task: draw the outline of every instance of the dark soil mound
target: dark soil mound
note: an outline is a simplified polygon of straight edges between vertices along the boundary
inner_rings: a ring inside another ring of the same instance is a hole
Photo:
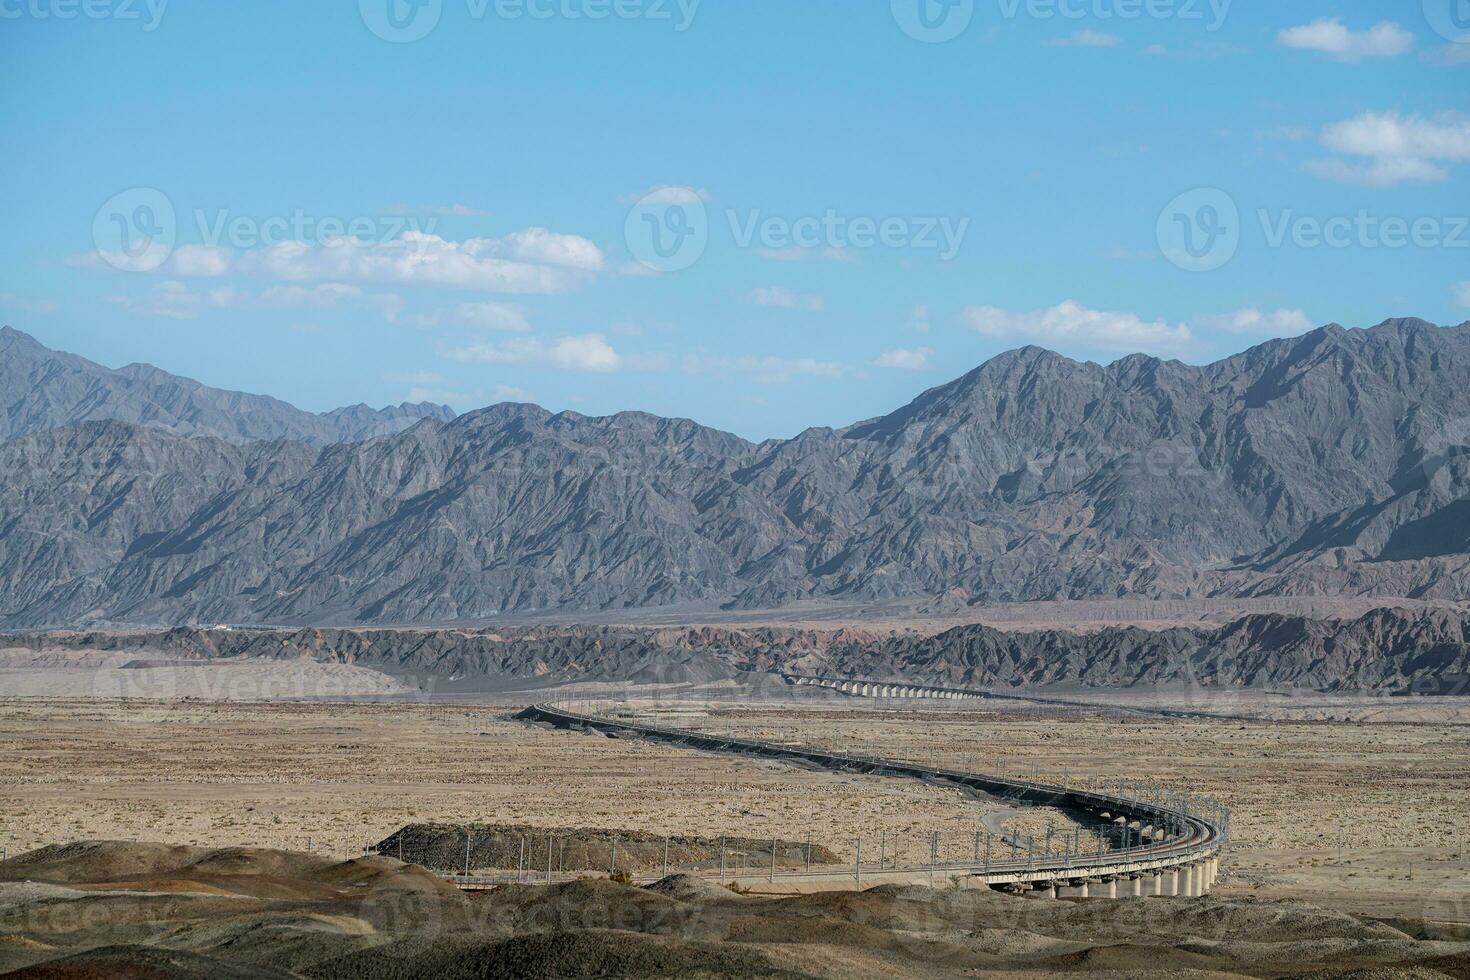
[[[463,871],[468,863],[469,869],[525,870],[530,880],[546,873],[549,860],[552,873],[573,872],[608,873],[623,871],[635,875],[660,874],[666,866],[671,872],[719,868],[722,850],[728,867],[771,868],[773,848],[776,870],[794,870],[811,865],[836,864],[837,856],[823,846],[801,842],[726,838],[666,837],[637,831],[584,828],[561,829],[499,824],[410,824],[372,847],[376,853],[444,872]]]
[[[265,967],[227,962],[187,952],[143,946],[112,946],[92,950],[62,959],[22,969],[6,975],[13,980],[202,980],[291,980],[291,975]]]
[[[571,977],[669,977],[692,978],[742,977],[802,977],[779,968],[762,952],[729,945],[684,941],[617,931],[593,930],[534,934],[488,943],[441,943],[427,949],[393,946],[361,952],[305,971],[318,980],[479,980],[488,977],[562,978]]]

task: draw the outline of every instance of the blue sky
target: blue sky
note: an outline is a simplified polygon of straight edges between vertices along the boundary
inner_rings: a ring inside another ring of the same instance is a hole
[[[318,412],[344,403],[439,399],[463,410],[509,398],[597,415],[628,408],[686,417],[760,439],[882,414],[1006,349],[1030,342],[1103,363],[1136,349],[1199,363],[1328,321],[1362,327],[1399,314],[1456,324],[1470,318],[1470,40],[1470,1],[1233,3],[1205,0],[510,0],[390,0],[328,3],[0,0],[0,146],[7,234],[0,238],[0,320],[111,366],[142,360],[213,385],[269,393]]]

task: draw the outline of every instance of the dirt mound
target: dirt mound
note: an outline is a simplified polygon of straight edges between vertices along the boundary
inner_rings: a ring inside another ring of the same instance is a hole
[[[741,896],[715,882],[685,874],[673,874],[645,887],[645,890],[653,892],[683,901],[700,901],[741,900]]]
[[[45,847],[0,863],[0,880],[36,879],[65,884],[91,884],[142,879],[229,877],[251,875],[311,878],[312,874],[337,862],[311,855],[262,849],[234,848],[218,849],[120,841],[84,841]]]
[[[706,978],[729,977],[798,977],[803,975],[780,970],[764,952],[740,947],[605,930],[549,932],[489,942],[440,943],[428,948],[393,946],[364,951],[308,971],[317,980],[371,980],[375,978],[467,980],[491,977],[551,978],[605,976]]]
[[[67,885],[92,892],[97,890],[185,894],[244,895],[258,898],[327,900],[353,888],[387,889],[459,895],[458,889],[425,869],[375,856],[340,861],[306,854],[265,849],[231,848],[216,849],[114,841],[88,841],[46,847],[0,863],[0,881],[28,880]]]
[[[213,980],[290,980],[291,975],[270,968],[244,964],[235,964],[187,952],[143,946],[113,946],[95,949],[59,960],[27,967],[7,975],[15,980],[196,980],[207,977]]]
[[[1294,902],[1204,899],[1043,902],[982,890],[883,885],[869,890],[785,896],[736,896],[708,880],[680,874],[643,889],[597,876],[553,884],[505,884],[485,892],[464,893],[419,867],[378,856],[345,861],[301,860],[287,852],[188,848],[94,842],[26,854],[7,864],[6,873],[112,878],[114,883],[11,881],[0,884],[0,969],[20,969],[16,976],[76,980],[96,978],[270,980],[287,976],[335,980],[407,980],[496,976],[786,977],[1023,975],[1077,973],[1109,977],[1287,975],[1318,969],[1325,976],[1470,978],[1470,944],[1418,938],[1414,922],[1399,928]],[[227,884],[230,894],[180,890],[200,880]]]
[[[638,831],[588,828],[549,828],[504,824],[410,824],[370,848],[378,854],[417,864],[436,871],[495,870],[525,869],[531,877],[545,874],[549,863],[553,873],[625,871],[637,875],[657,874],[666,869],[683,871],[720,868],[722,850],[727,867],[771,868],[773,852],[777,871],[838,862],[835,854],[819,844],[738,838],[667,837]]]

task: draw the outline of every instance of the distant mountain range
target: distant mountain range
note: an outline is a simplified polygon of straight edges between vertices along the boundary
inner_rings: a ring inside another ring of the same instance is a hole
[[[446,406],[423,403],[376,409],[360,404],[315,416],[271,397],[214,389],[143,363],[112,370],[75,355],[50,350],[26,334],[5,325],[0,332],[0,439],[87,421],[118,420],[186,436],[213,436],[232,442],[289,439],[317,446],[354,441],[401,431],[424,418],[452,419],[456,414]]]
[[[542,687],[570,681],[698,684],[739,678],[767,680],[770,672],[919,680],[944,686],[995,689],[1068,685],[1079,688],[1154,687],[1210,700],[1210,691],[1244,686],[1438,695],[1470,695],[1470,616],[1458,608],[1376,609],[1358,617],[1325,620],[1293,615],[1247,615],[1224,624],[1152,629],[1118,625],[1087,632],[1060,630],[1007,631],[967,624],[928,637],[848,628],[836,630],[718,627],[498,626],[492,629],[370,629],[222,630],[191,628],[150,631],[10,634],[3,642],[13,652],[32,651],[28,664],[66,662],[60,651],[103,653],[118,659],[306,658],[375,668],[437,690],[495,690]]]
[[[677,605],[686,610],[776,608],[800,599],[911,600],[948,608],[986,601],[1137,596],[1373,595],[1463,599],[1470,593],[1470,324],[1447,328],[1397,319],[1364,331],[1330,326],[1201,367],[1133,355],[1103,368],[1032,347],[1005,354],[880,419],[758,444],[690,422],[630,412],[600,419],[504,404],[457,417],[432,405],[308,415],[275,400],[216,391],[144,366],[112,372],[8,330],[0,334],[0,399],[6,404],[0,470],[0,627],[109,623],[429,624]]]

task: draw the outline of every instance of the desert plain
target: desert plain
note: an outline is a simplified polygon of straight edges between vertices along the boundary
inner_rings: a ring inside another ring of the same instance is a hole
[[[861,840],[866,854],[921,860],[932,833],[962,852],[979,829],[1065,832],[1065,818],[1043,811],[1011,812],[944,787],[882,777],[825,773],[772,762],[544,730],[513,719],[518,699],[427,700],[388,693],[301,699],[287,685],[276,700],[53,696],[47,693],[0,699],[0,843],[8,855],[81,840],[161,841],[205,847],[267,847],[348,859],[410,823],[503,823],[547,829],[597,828],[683,835],[814,840],[847,860]],[[625,687],[614,701],[605,690],[575,704],[670,725],[776,740],[1087,786],[1147,782],[1220,800],[1232,808],[1233,839],[1218,887],[1219,894],[1299,899],[1357,914],[1470,922],[1470,726],[1458,699],[1232,699],[1220,718],[1155,716],[1139,709],[1179,701],[1166,696],[1124,698],[1122,711],[1096,693],[1097,708],[1016,702],[880,703],[830,696],[762,701],[639,696]]]

